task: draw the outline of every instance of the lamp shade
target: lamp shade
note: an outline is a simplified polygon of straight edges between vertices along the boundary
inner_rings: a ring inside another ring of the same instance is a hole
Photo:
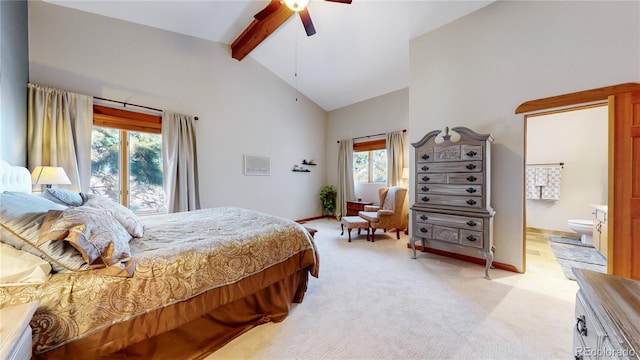
[[[70,180],[62,167],[41,166],[37,166],[31,174],[32,182],[35,185],[41,185],[64,184],[71,184]]]

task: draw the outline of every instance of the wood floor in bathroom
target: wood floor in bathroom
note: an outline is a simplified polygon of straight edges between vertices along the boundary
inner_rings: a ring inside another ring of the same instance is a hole
[[[549,235],[536,232],[526,232],[526,272],[531,272],[556,278],[566,279],[560,266],[556,259],[550,244]]]

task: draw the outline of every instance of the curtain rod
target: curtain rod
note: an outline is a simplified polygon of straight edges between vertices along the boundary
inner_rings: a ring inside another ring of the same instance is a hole
[[[386,135],[386,133],[382,133],[378,134],[375,134],[371,135],[363,136],[352,138],[352,140],[354,140],[358,139],[374,137],[379,136]],[[404,129],[403,128],[402,132],[406,132],[408,130]],[[337,142],[338,143],[340,143],[339,139]]]
[[[163,110],[146,106],[129,103],[126,102],[109,99],[108,99],[95,96],[92,98],[105,101],[123,104],[125,108],[128,105],[136,107],[143,108],[163,113]],[[194,120],[198,120],[200,119],[196,116],[195,115]]]
[[[527,166],[531,166],[548,165],[559,165],[563,168],[565,163],[564,162],[560,162],[558,163],[541,163],[531,164],[527,164]]]

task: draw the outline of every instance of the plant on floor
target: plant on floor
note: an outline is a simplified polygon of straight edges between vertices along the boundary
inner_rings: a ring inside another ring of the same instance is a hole
[[[330,185],[325,185],[322,189],[320,193],[320,198],[322,202],[323,208],[328,214],[333,215],[336,209],[336,200],[337,192],[334,186]]]

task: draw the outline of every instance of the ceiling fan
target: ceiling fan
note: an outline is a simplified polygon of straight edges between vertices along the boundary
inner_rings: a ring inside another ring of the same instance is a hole
[[[307,7],[309,0],[271,0],[269,4],[262,10],[254,15],[254,19],[244,31],[234,41],[231,45],[232,57],[238,60],[241,60],[258,45],[263,41],[297,11],[305,29],[307,36],[313,36],[316,32]],[[325,0],[323,1],[351,4],[352,0]]]

